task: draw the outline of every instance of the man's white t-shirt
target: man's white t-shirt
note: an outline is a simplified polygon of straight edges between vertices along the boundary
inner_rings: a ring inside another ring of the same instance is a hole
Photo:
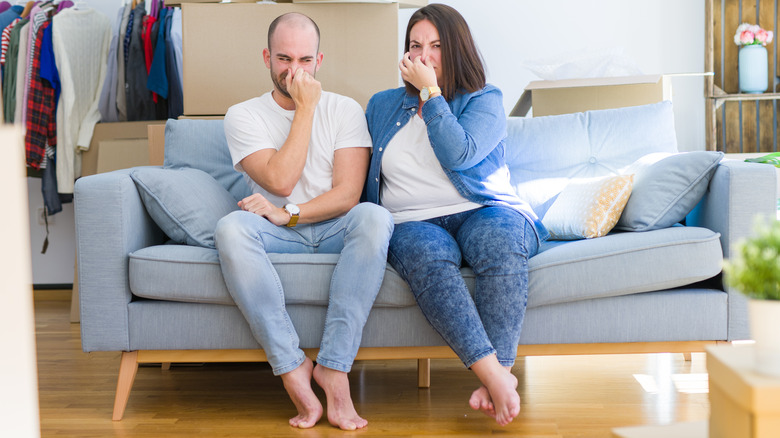
[[[270,148],[280,149],[288,137],[295,111],[282,109],[274,100],[271,92],[230,107],[225,115],[224,128],[234,168],[243,174],[253,193],[260,193],[276,206],[281,206],[287,203],[302,204],[332,189],[334,153],[337,149],[353,147],[371,147],[372,143],[363,110],[357,102],[350,98],[333,93],[323,91],[315,112],[307,159],[301,177],[289,197],[283,198],[270,194],[247,175],[240,163],[247,156],[257,151]]]

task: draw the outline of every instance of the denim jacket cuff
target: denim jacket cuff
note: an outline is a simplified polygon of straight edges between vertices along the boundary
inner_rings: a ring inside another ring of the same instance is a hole
[[[430,122],[434,119],[440,116],[446,112],[450,111],[449,106],[446,101],[442,95],[432,98],[425,103],[422,108],[422,116],[424,121],[427,126]]]

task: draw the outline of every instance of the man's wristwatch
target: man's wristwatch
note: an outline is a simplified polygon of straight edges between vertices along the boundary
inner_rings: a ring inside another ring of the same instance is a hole
[[[440,87],[436,86],[425,86],[427,87],[423,87],[420,91],[420,97],[423,102],[426,102],[431,96],[432,95],[437,93],[441,94],[441,90]]]
[[[300,212],[300,208],[295,204],[290,203],[285,205],[284,205],[283,209],[291,215],[290,221],[285,225],[288,227],[292,227],[296,226],[299,218]]]

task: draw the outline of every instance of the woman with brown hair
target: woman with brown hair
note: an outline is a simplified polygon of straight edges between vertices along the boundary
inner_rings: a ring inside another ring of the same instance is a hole
[[[549,234],[528,204],[517,197],[511,186],[504,156],[506,121],[500,89],[486,83],[484,67],[465,20],[454,8],[440,4],[432,4],[415,11],[407,26],[405,43],[407,50],[398,66],[406,87],[383,91],[372,97],[366,114],[373,143],[373,153],[366,188],[367,200],[384,206],[392,213],[396,224],[390,243],[388,261],[409,285],[424,315],[468,368],[474,371],[482,384],[470,397],[470,406],[494,417],[499,424],[506,425],[518,415],[520,408],[516,377],[510,373],[515,359],[527,301],[528,279],[528,261]],[[476,289],[473,299],[459,271],[463,262],[471,267],[476,275]]]

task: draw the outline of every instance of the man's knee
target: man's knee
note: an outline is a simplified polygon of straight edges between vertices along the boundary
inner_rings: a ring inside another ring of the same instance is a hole
[[[243,242],[247,239],[251,238],[252,234],[256,234],[258,230],[258,226],[263,224],[258,222],[258,219],[265,220],[252,213],[242,210],[238,210],[230,213],[219,220],[216,226],[214,234],[214,238],[215,246],[219,249],[221,245],[224,248],[235,247],[237,243]]]
[[[358,232],[364,236],[386,243],[393,231],[394,225],[392,215],[384,208],[376,204],[370,203],[360,203],[354,207],[348,212],[351,222],[349,226],[352,230]]]

